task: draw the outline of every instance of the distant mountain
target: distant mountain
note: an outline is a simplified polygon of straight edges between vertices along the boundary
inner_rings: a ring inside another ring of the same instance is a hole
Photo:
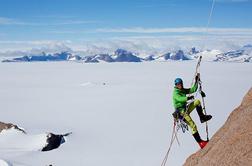
[[[123,49],[117,49],[114,53],[110,54],[101,54],[89,55],[83,56],[74,54],[69,52],[52,53],[48,53],[43,52],[39,54],[26,55],[16,58],[3,60],[2,62],[24,62],[47,61],[80,61],[86,63],[93,63],[106,62],[110,63],[115,62],[131,62],[154,61],[176,61],[180,60],[180,61],[197,59],[199,56],[203,56],[203,59],[207,61],[213,61],[217,62],[221,61],[234,62],[252,62],[252,45],[245,45],[239,49],[225,52],[222,52],[218,50],[211,50],[199,51],[194,47],[189,50],[185,51],[181,49],[165,53],[159,56],[155,55],[150,55],[145,58],[141,58],[134,53]]]
[[[108,54],[97,54],[99,55],[95,55],[95,58],[100,61],[111,62],[115,62],[115,60]]]
[[[26,56],[15,58],[8,60],[9,59],[1,61],[4,62],[26,62],[43,61],[64,61],[69,60],[69,57],[73,56],[70,53],[66,52],[57,53],[53,54],[47,54],[43,52],[42,53],[41,55],[32,55]]]
[[[155,57],[154,55],[150,55],[142,59],[145,61],[154,61],[155,60],[154,56]]]
[[[169,53],[171,52],[167,53],[162,56],[164,59],[165,60],[167,60],[171,59],[171,53]]]
[[[191,60],[192,58],[185,54],[183,50],[176,50],[178,51],[169,52],[162,55],[156,58],[156,59],[160,61],[161,59],[161,61],[165,60],[163,61],[170,60],[176,60],[174,61],[181,60]]]
[[[86,63],[99,63],[99,61],[94,57],[96,56],[87,56],[81,59]]]
[[[216,59],[213,61],[223,61],[240,62],[252,62],[252,45],[246,45],[241,48],[237,50],[234,50],[223,53],[216,55]]]
[[[172,54],[170,58],[172,59],[170,60],[189,60],[192,59],[187,56],[187,54],[186,56],[182,50],[180,50],[176,51],[176,52]]]
[[[194,47],[192,47],[190,51],[187,53],[190,55],[197,54],[201,52],[199,51]]]
[[[114,56],[115,58],[114,57],[115,62],[141,62],[141,58],[137,57],[138,56],[133,55],[133,53],[123,49],[117,49],[115,52]]]

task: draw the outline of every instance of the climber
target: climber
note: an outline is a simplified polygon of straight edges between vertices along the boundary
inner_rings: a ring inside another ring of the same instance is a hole
[[[195,78],[195,82],[193,86],[191,88],[187,89],[183,87],[183,80],[180,78],[176,78],[175,81],[175,85],[173,93],[173,104],[175,108],[175,112],[173,114],[174,118],[179,118],[183,120],[191,129],[192,133],[193,136],[199,145],[201,149],[205,147],[208,142],[209,141],[202,140],[198,132],[197,127],[194,121],[190,118],[190,113],[196,108],[198,114],[200,118],[201,123],[203,123],[211,119],[213,117],[210,115],[204,115],[200,100],[196,99],[194,101],[194,96],[188,96],[186,95],[191,94],[197,91],[200,74],[198,73]]]

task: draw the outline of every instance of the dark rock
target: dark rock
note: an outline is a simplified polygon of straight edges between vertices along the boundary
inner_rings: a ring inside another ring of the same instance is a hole
[[[99,61],[100,60],[107,62],[114,62],[115,61],[110,55],[106,54],[100,54],[96,55],[96,57]]]
[[[195,46],[194,48],[193,46],[189,52],[190,55],[196,54],[200,52],[201,51],[196,50]]]
[[[142,60],[148,61],[152,61],[155,60],[154,55],[149,55],[151,56],[148,56]]]
[[[173,60],[191,60],[186,56],[185,56],[184,52],[181,50],[176,51],[173,55],[172,54],[170,58]]]
[[[57,148],[62,144],[65,142],[64,136],[62,135],[58,135],[51,133],[50,132],[47,136],[47,141],[46,139],[47,145],[44,147],[43,147],[42,151],[49,151]]]
[[[115,62],[141,62],[141,59],[138,57],[134,55],[133,54],[133,53],[127,51],[122,49],[117,49],[115,52],[116,59],[115,57]]]
[[[13,128],[22,132],[26,134],[26,132],[21,128],[16,125],[12,124],[13,123],[8,123],[0,122],[0,132],[3,130],[5,130]]]
[[[94,57],[96,56],[88,56],[84,58],[84,62],[87,63],[98,63],[99,61]]]
[[[171,59],[171,53],[167,53],[163,55],[164,59],[167,60]]]

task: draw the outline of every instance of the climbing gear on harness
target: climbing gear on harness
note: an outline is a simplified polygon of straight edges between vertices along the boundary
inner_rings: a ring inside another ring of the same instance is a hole
[[[188,131],[188,126],[184,120],[180,119],[178,119],[176,123],[177,123],[177,129],[178,131],[181,127],[182,132],[185,133],[185,131]]]
[[[174,122],[175,121],[177,128],[177,132],[181,127],[182,132],[185,133],[186,129],[188,132],[188,126],[184,120],[184,118],[180,113],[178,109],[172,114],[174,118]]]

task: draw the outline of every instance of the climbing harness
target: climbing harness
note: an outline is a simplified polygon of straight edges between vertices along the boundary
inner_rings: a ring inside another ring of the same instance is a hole
[[[188,130],[188,126],[186,122],[184,120],[184,115],[181,115],[180,111],[178,109],[171,115],[173,115],[174,121],[175,122],[177,127],[177,132],[180,128],[184,134],[186,130],[187,132]],[[185,112],[187,109],[188,108],[185,108]]]

